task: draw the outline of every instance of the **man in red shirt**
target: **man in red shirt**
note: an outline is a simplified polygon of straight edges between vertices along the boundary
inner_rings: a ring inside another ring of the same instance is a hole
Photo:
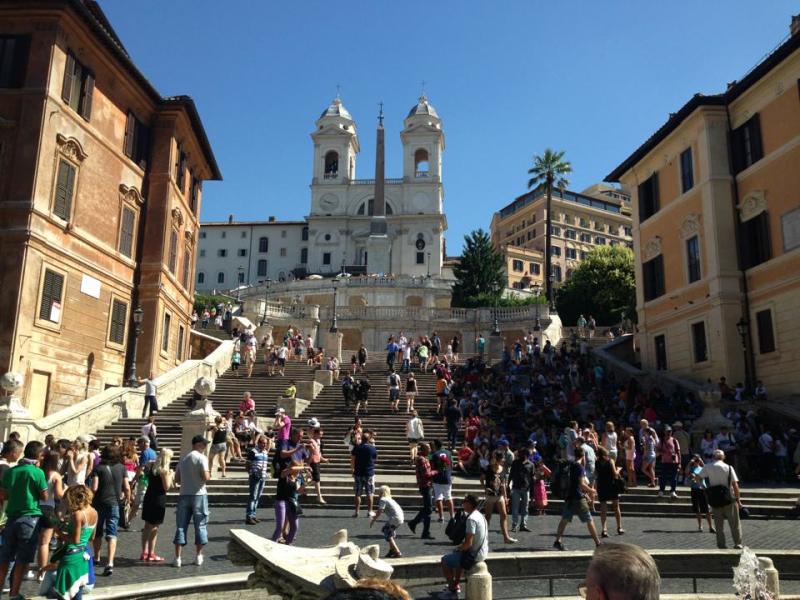
[[[429,444],[422,442],[419,447],[415,465],[416,469],[416,478],[423,504],[421,509],[416,516],[412,520],[408,522],[409,527],[415,534],[417,525],[422,522],[423,526],[422,539],[434,539],[430,532],[430,526],[432,510],[432,479],[438,473],[432,468],[428,458],[430,452],[430,448]]]

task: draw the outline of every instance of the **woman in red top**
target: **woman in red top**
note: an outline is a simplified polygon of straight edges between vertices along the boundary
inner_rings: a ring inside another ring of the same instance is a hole
[[[250,411],[255,411],[255,403],[249,391],[245,391],[243,399],[239,406],[239,411],[244,414]]]
[[[465,431],[464,433],[465,439],[471,446],[473,441],[478,434],[480,426],[480,418],[469,410],[467,418],[465,422]]]

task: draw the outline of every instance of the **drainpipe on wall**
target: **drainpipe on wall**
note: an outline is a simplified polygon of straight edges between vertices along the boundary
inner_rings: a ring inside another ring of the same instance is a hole
[[[746,325],[747,332],[745,342],[745,367],[746,387],[748,391],[752,391],[757,380],[752,333],[753,329],[750,317],[749,291],[747,277],[747,270],[744,265],[741,244],[741,212],[739,207],[740,201],[738,183],[734,169],[732,139],[732,125],[728,102],[725,105],[727,124],[727,141],[729,165],[732,177],[733,189],[733,205],[735,225],[734,234],[735,246],[737,254],[737,262],[741,273],[742,291],[742,318]]]

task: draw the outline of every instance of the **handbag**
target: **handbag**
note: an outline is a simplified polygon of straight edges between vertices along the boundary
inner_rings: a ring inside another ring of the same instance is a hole
[[[720,485],[712,486],[707,489],[707,498],[709,505],[713,508],[720,508],[730,505],[733,501],[730,489],[732,467],[729,467],[728,474],[728,480],[727,485]]]
[[[625,479],[621,477],[616,477],[613,481],[613,487],[616,493],[619,495],[623,494],[627,492],[627,488]]]

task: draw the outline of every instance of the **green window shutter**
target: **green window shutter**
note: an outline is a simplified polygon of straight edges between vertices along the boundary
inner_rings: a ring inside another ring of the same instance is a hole
[[[70,52],[67,55],[63,81],[62,88],[62,98],[65,103],[69,104],[71,100],[71,96],[75,74],[75,58]]]
[[[91,116],[93,93],[94,89],[95,78],[92,72],[87,71],[82,86],[81,101],[79,111],[80,115],[86,120],[89,121]]]
[[[71,209],[76,171],[74,167],[67,161],[61,159],[58,170],[53,212],[59,217],[69,222],[71,215]]]
[[[133,210],[126,207],[123,209],[119,252],[130,259],[132,256],[133,233],[135,217]]]
[[[124,342],[125,323],[125,319],[127,311],[127,304],[118,300],[114,300],[112,305],[110,331],[109,334],[109,340],[114,343],[121,344]]]

